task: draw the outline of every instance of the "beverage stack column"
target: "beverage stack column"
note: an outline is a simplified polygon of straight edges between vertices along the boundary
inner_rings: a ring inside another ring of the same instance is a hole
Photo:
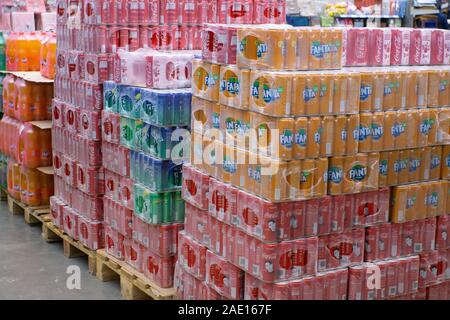
[[[192,163],[183,167],[183,197],[187,201],[185,231],[180,233],[176,280],[178,295],[183,298],[236,299],[362,299],[425,298],[447,290],[445,279],[447,244],[443,239],[448,231],[446,202],[448,186],[446,180],[449,165],[440,166],[449,155],[442,156],[442,144],[448,144],[448,67],[420,67],[408,60],[409,67],[381,68],[341,68],[341,57],[347,62],[361,57],[352,35],[339,29],[313,28],[293,28],[286,26],[235,26],[207,25],[204,31],[202,60],[194,62],[192,116]],[[367,51],[367,66],[382,66],[383,61],[391,61],[375,49],[385,32],[374,31],[365,35],[374,40],[359,47],[374,49]],[[232,38],[235,33],[237,37],[237,48],[229,47],[223,39]],[[368,280],[375,269],[379,280],[375,286],[370,286]],[[431,291],[424,288],[433,284],[439,285]]]

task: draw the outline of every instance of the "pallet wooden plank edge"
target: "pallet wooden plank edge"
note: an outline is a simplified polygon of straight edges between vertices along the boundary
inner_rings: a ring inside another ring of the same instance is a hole
[[[149,279],[143,274],[139,272],[124,262],[110,255],[103,249],[97,251],[97,277],[104,281],[108,281],[114,278],[111,274],[111,271],[119,275],[121,279],[122,295],[123,293],[124,298],[139,299],[143,298],[142,296],[133,291],[127,283],[128,282],[150,297],[156,300],[169,299],[173,299],[175,294],[174,288],[162,288]],[[105,264],[109,270],[104,269]],[[128,288],[124,288],[124,286],[128,286]]]

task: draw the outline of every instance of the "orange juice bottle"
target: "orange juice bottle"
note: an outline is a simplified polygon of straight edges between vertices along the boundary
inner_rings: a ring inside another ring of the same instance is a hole
[[[28,41],[24,33],[20,32],[18,35],[17,42],[17,53],[16,51],[18,61],[17,64],[17,71],[29,71],[29,49]]]
[[[20,195],[19,200],[25,204],[29,205],[28,200],[28,182],[27,178],[28,170],[26,167],[22,166],[19,167],[20,173]]]
[[[15,117],[15,107],[16,101],[15,82],[15,77],[11,75],[12,76],[8,79],[7,86],[7,99],[8,107],[5,113],[11,117]]]
[[[39,71],[40,69],[40,55],[41,43],[40,39],[36,33],[32,32],[28,35],[27,39],[28,43],[28,70],[31,71]]]
[[[6,41],[6,52],[5,50],[6,58],[6,62],[7,70],[12,71],[18,71],[17,67],[18,67],[17,47],[17,43],[18,35],[16,32],[11,32],[7,38]]]
[[[21,121],[30,121],[34,120],[32,109],[32,94],[31,90],[32,86],[30,82],[27,82],[21,78],[17,78],[15,82],[16,94],[17,97],[15,109],[16,118]]]
[[[30,168],[36,168],[40,166],[40,154],[39,150],[40,144],[40,135],[38,129],[29,123],[26,123],[22,126],[24,127],[20,135],[19,149],[19,153],[20,159],[22,164]]]
[[[39,172],[35,169],[29,169],[27,173],[27,190],[28,194],[27,198],[28,202],[28,205],[33,206],[37,206],[41,205],[42,200],[41,197],[41,176]]]
[[[49,113],[49,107],[51,104],[51,100],[53,96],[52,91],[53,93],[53,87],[51,84],[37,83],[33,83],[31,91],[32,95],[32,106],[33,118],[36,120],[47,120],[51,119],[51,113]]]

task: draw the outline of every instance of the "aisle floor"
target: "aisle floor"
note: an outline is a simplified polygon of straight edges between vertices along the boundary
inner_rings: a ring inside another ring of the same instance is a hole
[[[14,216],[8,213],[6,202],[0,202],[0,299],[84,299],[88,300],[105,299],[121,299],[119,281],[102,282],[88,272],[87,257],[69,259],[64,257],[62,243],[46,243],[41,236],[41,225],[29,226],[25,223],[23,215]],[[68,289],[66,283],[70,274],[66,273],[68,266],[80,266],[80,289]]]

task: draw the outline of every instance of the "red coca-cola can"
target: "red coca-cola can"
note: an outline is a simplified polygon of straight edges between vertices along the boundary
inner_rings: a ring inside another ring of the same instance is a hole
[[[289,229],[290,239],[296,239],[301,237],[305,235],[305,229],[306,205],[306,201],[295,201],[292,205],[292,213],[289,218]]]

